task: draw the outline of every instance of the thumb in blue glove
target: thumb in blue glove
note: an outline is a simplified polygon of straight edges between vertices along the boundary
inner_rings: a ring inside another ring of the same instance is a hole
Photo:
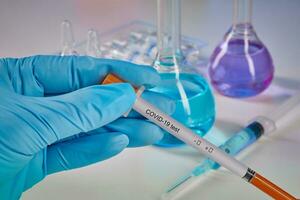
[[[119,118],[132,107],[135,99],[135,94],[132,87],[127,83],[101,86],[95,85],[109,73],[113,73],[138,86],[143,85],[151,86],[159,83],[159,75],[152,68],[121,61],[83,57],[35,56],[19,59],[13,59],[9,58],[0,60],[0,182],[0,199],[18,199],[23,191],[31,187],[49,174],[60,171],[85,166],[108,158],[115,155],[128,146],[141,146],[151,144],[160,139],[163,134],[162,130],[136,114],[131,114],[129,118]],[[148,93],[149,99],[153,97],[160,99],[158,107],[163,107],[166,112],[171,112],[173,105],[163,96],[156,94]],[[136,133],[139,126],[143,133]]]

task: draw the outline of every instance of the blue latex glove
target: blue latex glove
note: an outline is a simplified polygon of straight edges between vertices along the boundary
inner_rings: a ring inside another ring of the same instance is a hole
[[[0,199],[18,199],[24,191],[40,181],[47,175],[52,173],[85,166],[114,156],[128,146],[133,147],[152,144],[162,138],[163,132],[160,128],[149,122],[136,113],[131,112],[127,118],[120,117],[130,109],[135,99],[134,89],[127,83],[106,85],[96,85],[109,73],[113,73],[138,86],[143,85],[150,87],[157,84],[160,79],[154,69],[146,66],[139,66],[131,63],[120,61],[87,57],[34,56],[25,58],[17,59],[10,58],[0,59]],[[174,104],[166,98],[156,93],[144,92],[144,97],[151,101],[155,100],[156,105],[168,113],[172,112]]]

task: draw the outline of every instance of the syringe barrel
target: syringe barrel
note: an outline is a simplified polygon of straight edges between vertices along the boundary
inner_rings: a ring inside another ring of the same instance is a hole
[[[273,132],[277,129],[275,121],[267,117],[263,116],[258,116],[253,119],[252,120],[249,124],[257,123],[261,125],[263,128],[263,134],[266,135],[267,135]]]
[[[218,147],[228,154],[232,156],[236,155],[241,151],[249,146],[253,143],[263,134],[264,130],[262,126],[262,125],[257,122],[254,122],[248,125],[248,126],[237,133],[235,134],[230,138],[223,144]],[[203,168],[207,169],[208,168],[213,169],[217,169],[221,166],[218,163],[208,158],[206,158],[204,162],[203,162],[194,169],[192,173],[196,176],[200,175],[205,170],[201,168]]]

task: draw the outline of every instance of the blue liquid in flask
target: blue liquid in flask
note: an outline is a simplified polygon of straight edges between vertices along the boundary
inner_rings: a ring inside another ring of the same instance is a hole
[[[174,118],[185,125],[193,130],[197,134],[200,136],[204,136],[212,126],[214,122],[215,116],[215,108],[214,99],[210,89],[206,81],[200,76],[196,74],[180,73],[181,74],[171,73],[161,73],[161,78],[162,80],[160,85],[150,90],[157,92],[163,93],[174,100],[176,104],[176,108],[172,116]],[[158,146],[167,147],[171,147],[180,145],[184,144],[184,143],[170,134],[165,132],[164,138],[155,144]]]

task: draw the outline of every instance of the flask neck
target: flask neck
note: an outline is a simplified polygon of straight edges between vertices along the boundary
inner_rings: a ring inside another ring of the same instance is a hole
[[[246,25],[251,25],[252,21],[252,0],[233,0],[233,7],[234,5],[233,12],[233,27],[237,26],[241,26],[243,23],[246,27]]]
[[[233,14],[233,23],[231,27],[225,36],[228,40],[233,40],[238,39],[255,41],[257,43],[261,43],[252,25],[252,19],[251,21],[252,15],[252,0],[233,0],[233,7],[234,5]]]
[[[160,71],[167,71],[174,70],[176,63],[181,60],[182,56],[180,46],[181,46],[180,42],[181,38],[181,21],[180,10],[181,6],[180,4],[180,0],[157,0],[157,37],[158,41],[157,44],[158,50],[157,57],[155,63],[155,67]]]

